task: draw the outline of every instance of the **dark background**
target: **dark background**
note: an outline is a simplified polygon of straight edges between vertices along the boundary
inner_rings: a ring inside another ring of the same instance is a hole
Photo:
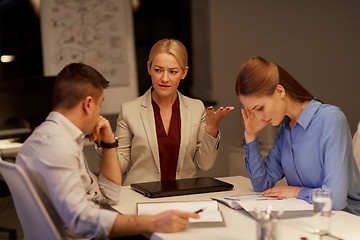
[[[54,79],[53,77],[43,77],[43,68],[40,21],[28,0],[0,0],[0,55],[15,55],[15,61],[7,63],[0,63],[0,129],[22,127],[27,121],[32,129],[43,121],[51,109],[51,90]],[[144,94],[151,85],[151,80],[148,74],[146,65],[151,46],[162,38],[174,38],[180,40],[186,47],[191,57],[191,21],[190,0],[155,0],[147,1],[143,0],[133,14],[136,60],[139,95]],[[190,89],[192,81],[192,75],[190,70],[186,81],[180,84],[179,89],[183,94],[190,96]],[[188,65],[191,66],[191,58]]]

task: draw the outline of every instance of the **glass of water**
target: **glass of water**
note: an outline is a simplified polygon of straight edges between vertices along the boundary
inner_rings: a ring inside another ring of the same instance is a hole
[[[325,234],[330,232],[331,213],[332,207],[332,194],[330,190],[326,189],[315,189],[312,193],[312,197],[314,208],[314,227],[315,233],[320,234]]]

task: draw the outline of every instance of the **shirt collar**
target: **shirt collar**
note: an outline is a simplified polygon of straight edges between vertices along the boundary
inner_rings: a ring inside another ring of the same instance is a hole
[[[172,110],[177,110],[179,107],[179,98],[178,95],[174,102],[172,106]],[[154,111],[156,111],[160,112],[160,108],[156,102],[152,99],[152,103]]]
[[[310,101],[310,102],[303,111],[298,119],[296,124],[298,124],[304,128],[305,129],[307,129],[313,117],[319,108],[321,104],[320,102],[314,99]]]
[[[143,96],[143,98],[141,102],[141,105],[144,107],[152,107],[152,98],[151,93],[153,89],[153,87],[150,87],[147,91]],[[188,101],[184,95],[182,95],[177,89],[177,93],[179,105],[182,105],[186,107],[189,105]]]
[[[70,136],[74,139],[81,145],[82,145],[85,137],[84,133],[75,125],[68,119],[65,116],[58,112],[54,111],[52,111],[48,116],[46,120],[48,121],[52,121],[63,126],[67,131]]]

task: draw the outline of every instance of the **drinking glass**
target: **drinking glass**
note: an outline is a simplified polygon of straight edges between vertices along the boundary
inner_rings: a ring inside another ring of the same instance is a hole
[[[315,189],[312,193],[312,199],[314,207],[314,227],[315,233],[322,235],[323,234],[329,233],[330,229],[331,212],[332,208],[332,194],[330,190],[328,189]]]
[[[277,219],[271,219],[267,220],[257,220],[257,240],[276,240],[277,238],[277,225],[278,223]]]

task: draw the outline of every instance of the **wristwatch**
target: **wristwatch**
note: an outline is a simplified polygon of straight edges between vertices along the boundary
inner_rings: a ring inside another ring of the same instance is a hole
[[[100,146],[102,148],[114,148],[118,147],[118,139],[119,138],[115,137],[115,142],[111,143],[105,143],[101,141]]]

